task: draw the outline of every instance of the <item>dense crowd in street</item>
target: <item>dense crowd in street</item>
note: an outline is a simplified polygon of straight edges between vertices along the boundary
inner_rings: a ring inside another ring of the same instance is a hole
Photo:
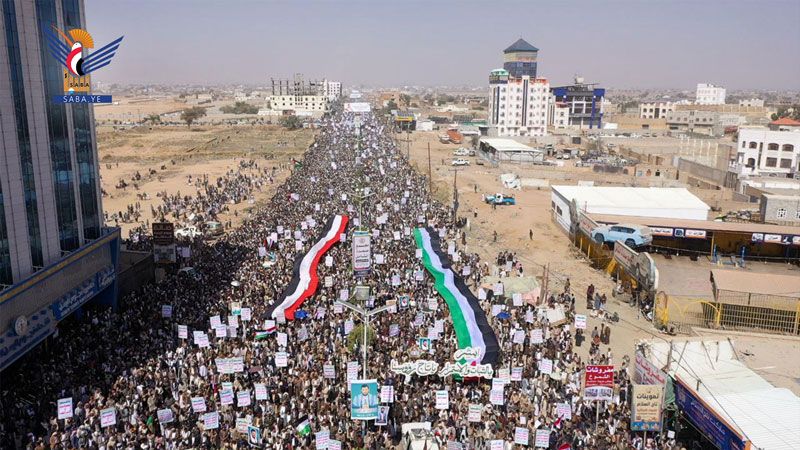
[[[431,422],[434,438],[443,448],[451,440],[471,449],[487,449],[490,440],[504,440],[510,449],[518,427],[529,430],[531,449],[537,429],[550,429],[549,449],[568,444],[574,449],[669,449],[675,445],[653,432],[645,443],[640,432],[630,432],[628,360],[614,357],[600,332],[591,339],[589,357],[578,356],[574,323],[576,297],[568,282],[541,298],[515,299],[486,288],[486,276],[523,277],[524,269],[513,253],[503,252],[489,262],[465,250],[451,209],[431,199],[427,180],[409,166],[384,125],[373,116],[338,113],[325,120],[316,140],[269,202],[238,227],[212,243],[194,241],[190,261],[198,276],[177,275],[121,300],[118,312],[87,307],[82,316],[60,326],[60,332],[3,374],[0,420],[0,448],[61,449],[118,449],[248,448],[247,425],[260,429],[266,449],[315,449],[315,432],[325,430],[346,449],[391,449],[399,444],[402,423]],[[523,368],[519,379],[505,382],[503,404],[490,403],[491,380],[463,381],[436,375],[407,377],[391,371],[393,364],[425,359],[449,363],[458,348],[447,305],[437,292],[417,253],[412,229],[423,225],[442,230],[443,242],[454,244],[453,268],[479,298],[502,349],[495,377],[505,369]],[[351,419],[347,363],[363,364],[358,315],[336,306],[334,301],[351,296],[357,284],[369,285],[371,294],[366,307],[381,307],[406,296],[410,300],[372,318],[366,377],[395,388],[386,427]],[[266,312],[291,281],[295,259],[310,249],[327,220],[338,213],[350,216],[348,236],[325,254],[318,267],[320,283],[315,294],[301,306],[305,317],[278,323],[272,332]],[[248,165],[212,183],[206,176],[190,180],[196,196],[166,196],[154,214],[178,221],[193,215],[213,218],[230,202],[244,201],[273,178],[273,169],[262,168],[258,177],[244,173]],[[581,386],[586,364],[615,365],[615,393],[612,401],[584,401]],[[372,270],[359,280],[351,268],[351,229],[361,226],[371,233]],[[205,429],[202,412],[195,412],[192,398],[203,398],[206,412],[219,412],[219,428]],[[446,324],[425,355],[418,343],[440,319]],[[243,357],[242,372],[220,373],[218,358]],[[57,399],[73,398],[73,418],[57,420]],[[434,392],[448,390],[449,408],[436,410]],[[101,410],[115,409],[116,424],[101,426]],[[294,426],[307,415],[313,432],[302,437]],[[467,421],[470,404],[481,404],[481,421]],[[209,336],[209,346],[200,347],[194,338],[196,330]],[[236,392],[234,404],[222,405],[222,390]],[[288,352],[287,367],[276,365],[276,352]],[[225,325],[224,338],[210,322],[218,316]],[[266,399],[255,399],[256,384],[266,385]],[[335,367],[334,378],[323,377],[323,365]],[[160,421],[158,411],[170,410],[173,420]],[[171,306],[171,317],[163,317],[163,305]],[[187,338],[179,337],[179,326],[187,326]],[[256,339],[257,331],[269,331],[265,339]],[[235,314],[244,307],[252,317]],[[593,308],[605,307],[599,299]]]

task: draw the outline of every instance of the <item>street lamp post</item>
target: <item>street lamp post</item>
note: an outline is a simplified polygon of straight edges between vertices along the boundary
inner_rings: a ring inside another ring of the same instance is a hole
[[[370,322],[370,318],[380,313],[390,309],[395,305],[387,305],[375,309],[369,310],[349,302],[340,300],[337,303],[357,313],[361,318],[364,330],[363,331],[362,354],[363,361],[362,374],[363,379],[367,378],[367,330]]]

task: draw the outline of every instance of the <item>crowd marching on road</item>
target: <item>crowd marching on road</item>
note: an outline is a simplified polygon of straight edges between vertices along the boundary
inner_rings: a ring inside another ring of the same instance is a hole
[[[675,445],[655,432],[643,443],[642,433],[629,431],[630,382],[626,362],[603,350],[600,333],[590,343],[589,357],[577,356],[574,330],[575,296],[568,285],[544,299],[519,300],[484,285],[487,275],[522,276],[523,266],[507,251],[491,262],[464,251],[451,209],[431,199],[427,180],[412,168],[397,149],[386,126],[372,114],[337,113],[325,120],[316,140],[272,198],[240,226],[214,242],[195,240],[189,261],[198,276],[177,275],[121,300],[119,310],[86,308],[81,317],[60,325],[59,333],[3,374],[0,420],[0,448],[61,449],[149,449],[220,448],[315,449],[317,433],[328,431],[329,449],[398,449],[402,423],[431,422],[435,440],[444,448],[488,449],[493,441],[502,440],[507,450],[522,435],[531,449],[543,429],[549,449],[669,449]],[[399,374],[391,367],[421,359],[451,363],[458,346],[448,304],[440,296],[416,249],[414,228],[425,226],[436,231],[451,250],[452,268],[476,294],[501,347],[493,380]],[[297,273],[296,260],[312,248],[330,217],[347,214],[350,225],[342,241],[332,246],[318,261],[319,286],[289,321],[269,315]],[[392,385],[394,398],[380,398],[389,409],[386,426],[351,419],[349,377],[362,378],[362,371],[380,386]],[[206,204],[193,203],[202,197],[169,200],[168,211],[203,211],[230,198],[250,196],[240,182],[202,183]],[[581,388],[587,365],[613,365],[616,389],[612,401],[586,401]],[[368,308],[391,307],[371,318],[366,366],[362,356],[360,316],[334,302],[352,297],[358,284],[369,286]],[[353,229],[361,227],[371,233],[371,273],[357,277],[351,266]],[[437,402],[437,391],[447,390],[449,401],[444,409]],[[61,420],[58,400],[72,398]],[[232,358],[242,363],[232,369],[226,362]],[[432,338],[423,347],[419,338]],[[473,405],[480,405],[477,421]]]

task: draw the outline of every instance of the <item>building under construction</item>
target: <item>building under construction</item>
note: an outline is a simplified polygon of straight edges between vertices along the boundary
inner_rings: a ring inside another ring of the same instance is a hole
[[[293,79],[279,79],[271,78],[272,96],[283,96],[287,95],[302,96],[310,96],[325,95],[325,80],[306,80],[302,74],[296,73]]]

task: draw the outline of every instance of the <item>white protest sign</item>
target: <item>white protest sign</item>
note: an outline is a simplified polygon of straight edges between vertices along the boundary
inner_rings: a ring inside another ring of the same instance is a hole
[[[565,402],[563,403],[557,403],[557,416],[564,420],[572,420],[572,411],[570,403]]]
[[[523,305],[522,294],[520,293],[513,293],[512,298],[513,306],[518,307]]]
[[[164,424],[169,423],[174,421],[174,415],[172,410],[168,408],[165,409],[159,410],[158,409],[157,414],[158,420],[160,424]]]
[[[576,314],[574,323],[576,329],[586,329],[587,325],[587,316],[582,314]]]
[[[188,337],[188,327],[185,325],[178,325],[178,338],[181,339],[187,339]]]
[[[529,441],[529,429],[522,427],[516,427],[514,435],[514,443],[517,444],[527,446]]]
[[[524,344],[525,336],[525,332],[522,330],[515,330],[513,338],[513,343],[518,344]]]
[[[219,391],[220,397],[220,403],[223,405],[228,405],[233,404],[234,400],[234,396],[233,391],[231,388],[224,388]]]
[[[531,343],[534,344],[541,344],[544,342],[543,333],[541,328],[536,328],[531,331]]]
[[[330,439],[329,438],[327,450],[341,450],[342,446],[341,442],[337,440]]]
[[[275,363],[276,367],[287,367],[288,365],[288,353],[286,352],[276,352],[275,355]]]
[[[496,405],[503,405],[504,403],[504,390],[502,389],[497,389],[495,388],[490,390],[490,400],[491,404]]]
[[[489,443],[489,450],[505,450],[505,441],[503,440],[490,440]]]
[[[317,450],[324,450],[328,449],[330,441],[330,434],[329,430],[323,430],[315,433],[315,444]]]
[[[217,411],[212,412],[204,413],[203,420],[203,426],[204,430],[216,429],[219,428],[219,416]]]
[[[244,391],[238,391],[237,394],[237,405],[238,407],[249,406],[251,403],[251,398],[249,389]]]
[[[58,399],[57,404],[57,419],[65,419],[73,417],[73,402],[71,397],[67,398]]]
[[[469,404],[468,411],[468,422],[476,423],[477,422],[481,422],[481,418],[482,406],[478,404]]]
[[[520,381],[522,380],[523,368],[521,367],[512,367],[511,372],[511,380],[514,381]]]
[[[254,383],[255,396],[256,400],[267,400],[268,398],[266,385],[261,383],[256,383],[255,385]]]
[[[117,422],[116,417],[116,409],[113,407],[105,409],[100,411],[100,419],[101,427],[104,428],[110,426],[116,425]]]
[[[549,448],[550,444],[550,430],[546,428],[544,429],[537,429],[535,437],[535,447],[540,448]]]
[[[380,392],[380,401],[383,403],[393,403],[394,399],[394,387],[390,385],[382,385]]]
[[[347,373],[346,380],[348,381],[358,379],[358,377],[359,365],[357,361],[352,361],[347,363]]]
[[[287,333],[279,332],[277,334],[277,340],[278,346],[283,347],[287,347],[288,340],[288,336]]]
[[[242,321],[250,321],[252,318],[252,309],[248,307],[244,308],[242,308],[240,314]]]
[[[323,366],[323,370],[324,378],[329,379],[334,379],[335,377],[335,369],[333,364],[324,364]]]
[[[444,410],[449,409],[449,396],[447,390],[437,390],[435,393],[435,408],[437,409]]]
[[[551,359],[543,358],[538,362],[538,368],[541,374],[552,374],[553,366],[553,362]]]
[[[161,314],[162,318],[171,318],[173,310],[171,305],[162,305],[162,307]]]
[[[207,409],[204,397],[192,397],[191,400],[192,411],[196,413],[205,412]]]

